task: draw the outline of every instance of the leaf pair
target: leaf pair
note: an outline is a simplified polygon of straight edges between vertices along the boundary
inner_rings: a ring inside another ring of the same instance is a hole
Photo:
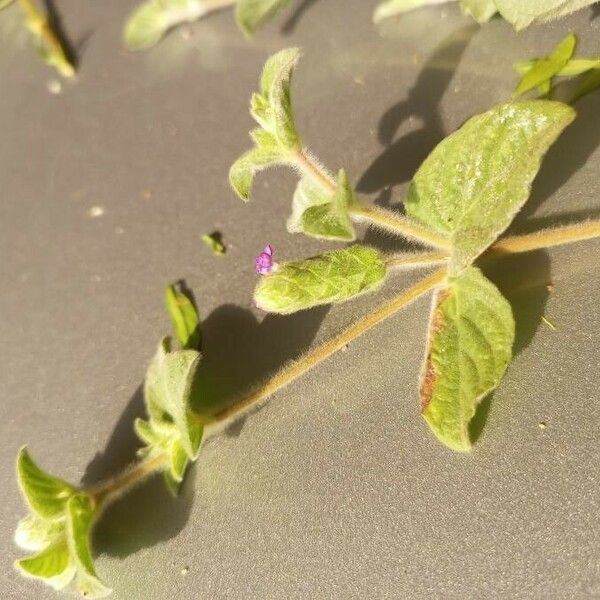
[[[76,587],[81,594],[90,598],[99,598],[109,595],[111,590],[102,584],[98,578],[93,563],[90,542],[91,527],[97,514],[92,498],[88,495],[65,482],[48,474],[38,467],[31,458],[26,448],[21,448],[17,461],[17,473],[19,486],[32,513],[19,522],[15,535],[15,542],[22,548],[36,553],[16,562],[16,566],[24,575],[40,579],[55,589],[62,589],[75,580]]]
[[[140,456],[149,457],[165,454],[167,458],[167,466],[163,473],[166,485],[175,496],[189,463],[197,459],[200,449],[204,428],[191,406],[194,379],[201,357],[198,351],[192,349],[172,350],[170,337],[161,341],[148,369],[144,384],[144,398],[148,420],[136,419],[134,427],[136,433],[145,446],[139,452]],[[194,328],[190,334],[189,319],[184,327],[180,321],[174,321],[181,342],[188,344],[198,330]],[[189,311],[189,305],[184,308]]]
[[[573,58],[577,40],[575,34],[569,34],[558,44],[547,57],[542,58],[531,61],[523,61],[516,64],[515,69],[522,77],[515,91],[516,96],[521,95],[533,89],[537,89],[542,95],[550,95],[555,77],[578,77],[573,90],[568,101],[573,102],[600,87],[600,58]]]
[[[357,237],[348,210],[355,202],[355,195],[345,171],[341,170],[335,182],[322,167],[317,174],[307,169],[306,151],[302,146],[294,121],[291,92],[292,75],[300,56],[299,49],[291,48],[280,51],[266,62],[260,81],[260,91],[251,96],[250,112],[261,128],[251,132],[255,147],[242,155],[230,168],[229,177],[230,183],[237,195],[244,201],[249,200],[255,174],[269,166],[286,165],[295,168],[303,174],[295,192],[292,205],[292,212],[287,224],[289,233],[302,233],[316,238],[344,241],[352,241]]]
[[[497,11],[518,31],[536,22],[545,22],[560,18],[594,3],[597,0],[387,0],[379,5],[374,14],[374,20],[377,22],[385,18],[425,6],[445,3],[452,1],[458,1],[464,13],[470,15],[476,20],[481,23],[488,21]]]

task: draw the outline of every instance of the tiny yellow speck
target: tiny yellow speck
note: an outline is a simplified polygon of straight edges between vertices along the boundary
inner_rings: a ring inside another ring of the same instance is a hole
[[[556,327],[551,321],[544,316],[542,316],[541,319],[548,327],[554,331],[556,331],[557,328]]]

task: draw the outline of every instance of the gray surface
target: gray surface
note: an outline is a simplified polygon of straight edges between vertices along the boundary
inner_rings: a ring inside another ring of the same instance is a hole
[[[11,540],[15,523],[25,513],[12,472],[16,451],[25,441],[47,470],[74,481],[100,478],[130,459],[135,445],[130,426],[141,409],[138,387],[157,340],[169,330],[162,306],[162,285],[182,276],[194,290],[206,320],[206,351],[211,371],[227,397],[363,313],[374,299],[286,318],[265,318],[252,308],[253,256],[270,241],[281,258],[306,256],[328,246],[284,231],[294,178],[282,170],[259,178],[255,203],[244,207],[227,188],[227,166],[248,144],[247,101],[265,57],[283,45],[301,45],[306,53],[295,80],[297,113],[305,140],[331,168],[346,167],[369,193],[396,182],[392,202],[400,202],[407,178],[435,143],[469,116],[509,97],[514,84],[513,60],[544,52],[569,29],[578,30],[582,53],[599,54],[598,22],[589,10],[557,24],[516,35],[500,20],[475,28],[453,8],[424,10],[376,30],[369,21],[375,1],[322,0],[309,4],[287,34],[276,24],[247,45],[225,12],[191,28],[189,40],[176,32],[150,53],[132,55],[119,48],[120,27],[133,2],[65,0],[57,3],[72,40],[83,43],[79,78],[54,97],[45,87],[53,74],[40,64],[17,27],[17,11],[1,14],[0,95],[0,391],[2,399],[0,548],[1,598],[41,600],[55,594],[16,576],[10,564],[19,555]],[[522,348],[493,399],[485,428],[472,456],[454,455],[435,442],[417,412],[416,390],[429,304],[425,298],[287,389],[235,431],[210,439],[179,500],[171,501],[156,480],[114,506],[99,525],[95,541],[99,574],[115,590],[114,599],[265,598],[600,598],[598,433],[600,244],[593,242],[516,259],[491,273],[515,303]],[[580,118],[553,149],[536,184],[533,200],[514,229],[525,230],[563,214],[581,218],[600,208],[599,93],[579,104]],[[218,228],[230,249],[224,259],[211,256],[197,235]],[[395,106],[383,125],[395,142],[370,170],[366,170],[385,151],[376,133],[383,113]],[[555,332],[539,322],[542,312],[558,326]],[[93,205],[105,208],[102,217],[87,216]],[[544,286],[551,280],[556,287],[548,299]],[[391,243],[368,233],[368,241]],[[398,278],[388,293],[406,283]]]

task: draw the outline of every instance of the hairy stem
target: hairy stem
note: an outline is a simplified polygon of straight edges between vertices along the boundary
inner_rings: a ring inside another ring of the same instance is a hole
[[[163,469],[168,461],[168,455],[165,453],[160,453],[152,456],[146,459],[136,463],[119,475],[105,482],[100,483],[99,485],[86,490],[87,493],[91,495],[98,507],[103,507],[130,489],[134,487],[153,474]]]
[[[374,207],[369,207],[358,202],[354,205],[349,207],[349,214],[357,221],[368,221],[393,233],[409,239],[414,239],[427,245],[444,249],[450,249],[450,242],[445,238],[393,212]],[[296,166],[304,175],[309,177],[327,192],[333,194],[337,188],[337,184],[330,174],[311,156],[309,151],[305,149],[297,150],[294,156]]]
[[[499,240],[490,247],[488,253],[492,254],[515,253],[527,252],[550,247],[568,244],[576,242],[600,237],[600,221],[596,220],[538,231],[525,235],[513,236],[507,237]]]
[[[389,268],[397,268],[401,269],[408,268],[414,268],[425,267],[443,263],[448,261],[449,255],[443,252],[432,252],[429,253],[401,254],[387,258],[386,263]]]
[[[70,62],[60,41],[52,28],[48,17],[35,5],[34,0],[19,0],[20,5],[25,13],[27,25],[34,35],[38,37],[46,47],[49,55],[57,58],[58,60],[53,62],[54,66],[58,69],[61,74],[66,77],[72,77],[75,73],[74,67]]]
[[[309,352],[299,359],[295,361],[282,371],[271,378],[260,387],[242,398],[229,407],[215,414],[214,418],[218,423],[235,417],[260,404],[269,397],[323,361],[358,337],[408,305],[422,295],[436,287],[445,279],[447,273],[446,269],[440,269],[403,292],[392,300],[361,319],[340,334]]]
[[[450,249],[451,245],[449,240],[414,222],[393,212],[376,207],[371,207],[358,204],[350,207],[350,213],[355,219],[368,221],[386,230],[440,249]]]

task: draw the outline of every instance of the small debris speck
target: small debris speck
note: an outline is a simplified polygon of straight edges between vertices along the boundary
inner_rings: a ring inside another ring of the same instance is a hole
[[[546,290],[550,293],[552,293],[554,291],[555,287],[553,283],[550,283],[546,285]]]
[[[541,430],[545,430],[547,427],[547,423],[542,421],[538,423],[538,425]]]
[[[105,212],[103,207],[99,206],[94,206],[89,209],[88,213],[90,217],[94,218],[102,216]]]
[[[186,566],[181,569],[181,574],[183,575],[187,575],[189,571],[189,568],[190,567]]]
[[[348,344],[344,344],[346,345],[342,346],[341,350],[342,352],[346,352],[348,349]]]
[[[118,227],[115,228],[115,234],[122,235],[125,231],[123,227],[118,226]]]
[[[142,197],[147,200],[151,198],[152,196],[152,194],[150,190],[143,190],[142,193]]]
[[[47,88],[50,94],[57,95],[61,93],[62,89],[62,83],[57,79],[52,79],[47,82]]]
[[[215,231],[209,234],[202,234],[200,237],[201,241],[203,241],[208,248],[210,248],[215,255],[224,255],[226,251],[226,247],[223,242],[222,235],[219,231]]]

